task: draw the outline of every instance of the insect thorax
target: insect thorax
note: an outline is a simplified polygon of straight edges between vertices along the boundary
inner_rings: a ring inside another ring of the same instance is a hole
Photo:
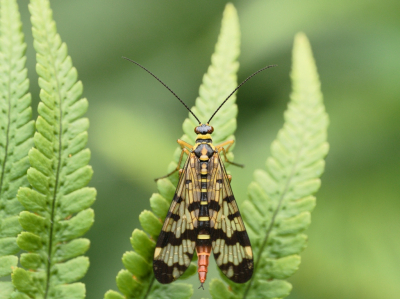
[[[203,161],[207,161],[210,157],[211,158],[215,151],[215,148],[212,143],[212,139],[210,135],[208,134],[204,134],[206,135],[199,134],[197,138],[196,139],[196,143],[193,149],[193,151],[197,157],[198,158]]]

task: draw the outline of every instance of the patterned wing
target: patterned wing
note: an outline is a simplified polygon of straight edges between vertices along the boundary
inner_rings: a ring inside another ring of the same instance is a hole
[[[232,192],[225,168],[219,154],[215,153],[209,166],[209,177],[210,183],[208,189],[210,224],[210,231],[214,256],[217,264],[222,271],[228,278],[237,283],[243,283],[247,281],[251,278],[253,271],[253,256],[250,241],[248,236],[236,202]]]
[[[154,254],[153,268],[156,279],[161,283],[170,283],[183,274],[190,264],[194,251],[195,244],[197,236],[197,218],[199,207],[200,198],[199,191],[199,182],[197,178],[197,172],[194,161],[194,154],[190,154],[186,162],[179,180],[176,191],[157,242]]]

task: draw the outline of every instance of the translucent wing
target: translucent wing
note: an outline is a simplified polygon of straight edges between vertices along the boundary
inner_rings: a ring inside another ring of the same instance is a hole
[[[197,236],[197,219],[200,199],[199,190],[200,189],[194,154],[190,154],[185,164],[173,199],[157,242],[154,255],[153,268],[156,279],[161,283],[170,283],[180,277],[191,263]]]
[[[225,168],[218,153],[215,153],[209,164],[209,180],[208,191],[210,224],[210,230],[214,257],[218,266],[221,270],[228,278],[237,283],[243,283],[247,281],[251,278],[253,271],[253,256],[250,242],[236,202],[232,192]]]

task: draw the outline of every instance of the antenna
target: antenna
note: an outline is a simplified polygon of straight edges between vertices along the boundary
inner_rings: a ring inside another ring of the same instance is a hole
[[[143,66],[136,62],[130,59],[123,56],[122,57],[122,58],[131,62],[135,64],[143,69],[156,79],[173,94],[185,107],[195,118],[199,123],[200,125],[201,123],[200,121],[196,116],[190,109],[169,87],[156,76],[151,72]]]
[[[231,96],[243,85],[250,79],[254,76],[263,71],[267,69],[272,67],[276,67],[278,65],[269,65],[257,71],[248,77],[234,89],[231,93],[223,102],[216,110],[211,117],[207,123],[209,124],[211,120],[220,109]]]

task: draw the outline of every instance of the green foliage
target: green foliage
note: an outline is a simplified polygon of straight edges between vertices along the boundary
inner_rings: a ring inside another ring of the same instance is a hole
[[[325,164],[323,159],[328,152],[327,135],[328,118],[323,104],[319,81],[309,42],[304,34],[298,34],[295,39],[293,54],[293,63],[292,74],[293,92],[285,116],[285,123],[271,147],[271,154],[266,163],[266,171],[260,170],[255,171],[254,180],[248,187],[248,200],[241,205],[241,209],[252,244],[254,250],[255,270],[252,279],[244,285],[237,285],[225,279],[230,286],[231,292],[218,280],[212,280],[210,287],[211,293],[214,299],[223,298],[282,298],[288,296],[292,288],[291,284],[284,280],[289,277],[298,269],[300,262],[299,253],[305,248],[307,237],[303,232],[310,225],[310,213],[314,208],[316,200],[312,195],[320,188],[320,180]]]
[[[116,279],[119,290],[125,297],[114,291],[108,291],[105,295],[105,299],[134,298],[190,298],[193,293],[192,286],[187,284],[175,283],[168,285],[161,285],[155,280],[152,268],[153,255],[155,243],[161,230],[163,221],[168,211],[169,205],[173,197],[178,179],[178,173],[171,176],[157,181],[158,193],[152,195],[150,202],[153,212],[144,210],[140,215],[139,219],[144,231],[135,229],[132,235],[131,242],[134,251],[128,252],[123,255],[122,261],[127,270],[121,270],[118,274]],[[192,110],[200,120],[206,122],[212,114],[236,86],[236,73],[238,69],[239,42],[240,34],[237,14],[233,5],[228,4],[224,12],[220,35],[211,59],[212,63],[204,77],[195,106]],[[214,128],[213,139],[217,144],[229,139],[234,139],[233,134],[236,128],[237,105],[235,103],[235,95],[231,98],[213,119],[212,124]],[[191,114],[184,122],[183,127],[184,134],[181,139],[194,144],[194,129],[197,123]],[[179,146],[174,155],[174,160],[169,166],[168,171],[176,169],[181,150]],[[192,263],[186,272],[180,279],[184,279],[196,273],[196,266]]]
[[[28,91],[29,83],[25,66],[25,55],[26,46],[21,29],[21,23],[16,0],[0,0],[0,7],[0,277],[10,276],[12,269],[17,266],[18,258],[14,256],[19,250],[16,240],[17,235],[22,231],[18,221],[18,213],[24,209],[17,199],[17,191],[20,186],[28,186],[26,172],[29,166],[28,151],[33,144],[34,123],[32,119],[31,97]],[[8,298],[13,290],[11,281],[2,281],[0,285],[0,298]]]
[[[215,111],[226,98],[237,86],[237,73],[239,66],[237,60],[240,53],[240,31],[238,18],[236,10],[232,4],[227,4],[224,13],[222,21],[221,30],[214,52],[211,58],[211,64],[208,69],[207,73],[203,76],[203,82],[199,89],[199,95],[192,110],[202,123],[206,123]],[[235,140],[234,133],[236,129],[238,108],[236,104],[236,92],[231,97],[218,112],[212,120],[210,124],[214,127],[213,138],[213,144],[219,144],[228,140]],[[184,135],[180,138],[190,144],[194,144],[196,135],[193,130],[198,124],[193,116],[189,113],[189,118],[185,119],[183,126]],[[169,171],[176,169],[181,151],[181,147],[177,147],[174,156],[174,162],[171,162],[168,168]],[[174,186],[176,186],[179,176],[176,174],[169,177]],[[233,158],[232,151],[234,147],[234,143],[227,156],[232,162]],[[166,198],[172,199],[174,193]],[[159,185],[159,192],[163,195]]]
[[[80,99],[82,92],[82,83],[77,80],[77,73],[67,52],[67,48],[57,33],[48,0],[32,0],[29,6],[33,28],[34,46],[37,53],[37,62],[36,69],[39,76],[40,94],[41,101],[38,107],[39,116],[36,123],[37,131],[34,136],[34,147],[29,152],[29,162],[31,166],[27,172],[27,178],[33,189],[25,187],[18,190],[18,201],[28,210],[20,213],[19,222],[24,231],[17,236],[17,243],[20,248],[29,252],[21,255],[21,265],[28,270],[17,268],[13,271],[12,280],[17,292],[13,293],[12,298],[85,298],[85,286],[81,283],[74,283],[85,275],[89,265],[88,257],[80,256],[89,249],[89,240],[80,238],[91,226],[94,219],[94,211],[88,207],[95,201],[96,189],[86,187],[92,176],[92,169],[88,164],[90,157],[90,150],[86,149],[88,120],[82,117],[88,106],[87,99]],[[25,96],[25,102],[29,103],[29,97]],[[23,65],[24,59],[18,59]],[[20,138],[28,135],[20,134]],[[30,116],[30,110],[25,115]],[[22,95],[21,90],[18,95]]]

